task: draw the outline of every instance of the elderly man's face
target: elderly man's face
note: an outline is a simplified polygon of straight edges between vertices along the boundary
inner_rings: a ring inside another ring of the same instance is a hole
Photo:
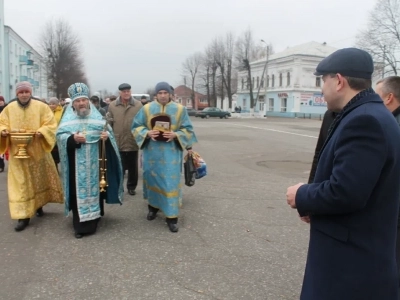
[[[130,89],[127,89],[123,90],[119,92],[120,94],[121,99],[125,101],[128,101],[131,97],[131,91]]]
[[[89,99],[85,98],[79,98],[73,101],[73,106],[75,109],[78,116],[83,117],[87,116],[90,112],[89,103]]]
[[[163,90],[162,90],[157,93],[157,99],[159,103],[163,105],[167,104],[170,100],[170,95],[167,91]]]
[[[18,92],[17,97],[22,104],[23,102],[23,104],[28,102],[31,97],[31,92],[27,90],[23,90],[23,91]]]

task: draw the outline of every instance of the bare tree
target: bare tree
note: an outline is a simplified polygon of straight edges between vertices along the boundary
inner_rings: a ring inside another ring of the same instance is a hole
[[[201,67],[200,65],[197,87],[199,90],[207,95],[207,98],[208,106],[211,106],[211,92],[210,85],[211,87],[210,80],[210,65],[208,64],[208,60],[204,55],[202,62]]]
[[[217,47],[218,51],[217,56],[217,64],[220,68],[222,84],[226,91],[228,98],[229,104],[229,108],[232,108],[232,95],[236,92],[232,87],[233,73],[235,72],[234,67],[235,40],[234,34],[232,32],[228,32],[225,37],[218,38]],[[223,88],[221,97],[223,102],[224,95]]]
[[[40,45],[41,53],[44,58],[47,71],[48,86],[48,90],[60,98],[63,98],[67,96],[67,90],[70,85],[77,82],[82,82],[87,84],[87,79],[84,70],[83,60],[81,56],[82,51],[78,37],[73,31],[70,25],[63,19],[49,21],[45,26],[40,37]]]
[[[252,73],[251,62],[255,60],[260,57],[260,53],[262,53],[261,47],[256,45],[253,36],[251,29],[248,29],[241,35],[237,41],[236,46],[236,58],[238,63],[238,67],[239,71],[245,71],[247,74],[247,78],[246,83],[249,88],[250,100],[250,108],[253,109],[255,103],[253,87],[254,83],[252,81]]]
[[[367,29],[364,30],[357,36],[356,45],[361,48],[369,52],[373,56],[375,63],[381,64],[382,78],[388,73],[397,75],[399,71],[400,39],[400,0],[378,0],[374,8],[370,13]]]
[[[202,61],[202,54],[201,52],[197,52],[192,55],[188,57],[185,61],[182,66],[184,74],[184,78],[185,84],[186,86],[186,81],[187,75],[190,79],[191,85],[191,97],[194,104],[195,102],[195,86],[196,80]]]

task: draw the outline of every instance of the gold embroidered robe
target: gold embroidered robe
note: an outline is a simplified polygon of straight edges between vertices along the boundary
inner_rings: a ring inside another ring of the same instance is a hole
[[[63,203],[63,193],[60,178],[50,152],[53,148],[56,142],[56,137],[57,123],[51,110],[48,105],[40,101],[32,99],[27,107],[24,108],[19,105],[17,101],[13,101],[6,106],[0,115],[0,132],[4,130],[8,131],[24,129],[28,131],[40,132],[43,137],[34,137],[26,149],[31,158],[14,158],[18,150],[17,146],[11,142],[10,136],[6,137],[1,136],[0,141],[0,154],[4,153],[8,147],[9,151],[8,184],[8,190],[9,206],[12,219],[20,219],[31,218],[35,213],[37,209],[48,203]]]

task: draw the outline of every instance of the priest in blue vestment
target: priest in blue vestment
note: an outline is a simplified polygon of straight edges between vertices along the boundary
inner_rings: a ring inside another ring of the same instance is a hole
[[[100,113],[89,101],[89,89],[84,83],[75,83],[69,87],[68,94],[73,103],[67,107],[57,130],[57,142],[60,154],[61,172],[63,179],[65,210],[67,216],[71,210],[73,214],[73,224],[76,238],[81,238],[85,235],[92,234],[96,232],[98,222],[104,214],[104,202],[111,204],[122,204],[123,196],[123,173],[118,148],[112,130]],[[99,183],[103,174],[100,169],[101,165],[100,156],[106,158],[106,164],[103,168],[106,181],[108,185],[103,192]]]
[[[155,91],[157,99],[143,107],[135,117],[132,126],[132,132],[138,145],[143,152],[143,192],[144,198],[148,200],[148,205],[149,211],[147,217],[149,221],[154,220],[159,209],[164,213],[169,228],[171,232],[178,232],[178,224],[177,226],[179,211],[182,201],[181,176],[183,161],[183,151],[187,150],[191,151],[193,145],[197,140],[189,117],[186,108],[180,104],[173,102],[171,96],[171,86],[165,82],[161,82],[156,85]]]

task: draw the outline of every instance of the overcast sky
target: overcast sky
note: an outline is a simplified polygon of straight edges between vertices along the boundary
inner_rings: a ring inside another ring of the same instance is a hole
[[[242,0],[203,0],[199,1],[189,0],[110,0],[5,0],[5,24],[10,26],[29,43],[34,47],[38,44],[38,39],[45,23],[52,18],[63,18],[70,23],[81,39],[86,72],[93,92],[102,89],[115,91],[120,83],[127,82],[132,85],[133,92],[142,93],[160,81],[166,81],[175,86],[181,84],[181,66],[185,58],[196,51],[202,51],[213,38],[231,31],[238,35],[249,27],[253,30],[256,40],[262,39],[273,44],[276,53],[286,48],[311,41],[326,42],[330,45],[339,48],[353,46],[356,34],[366,26],[369,13],[377,0],[338,0],[332,1],[310,0]]]

